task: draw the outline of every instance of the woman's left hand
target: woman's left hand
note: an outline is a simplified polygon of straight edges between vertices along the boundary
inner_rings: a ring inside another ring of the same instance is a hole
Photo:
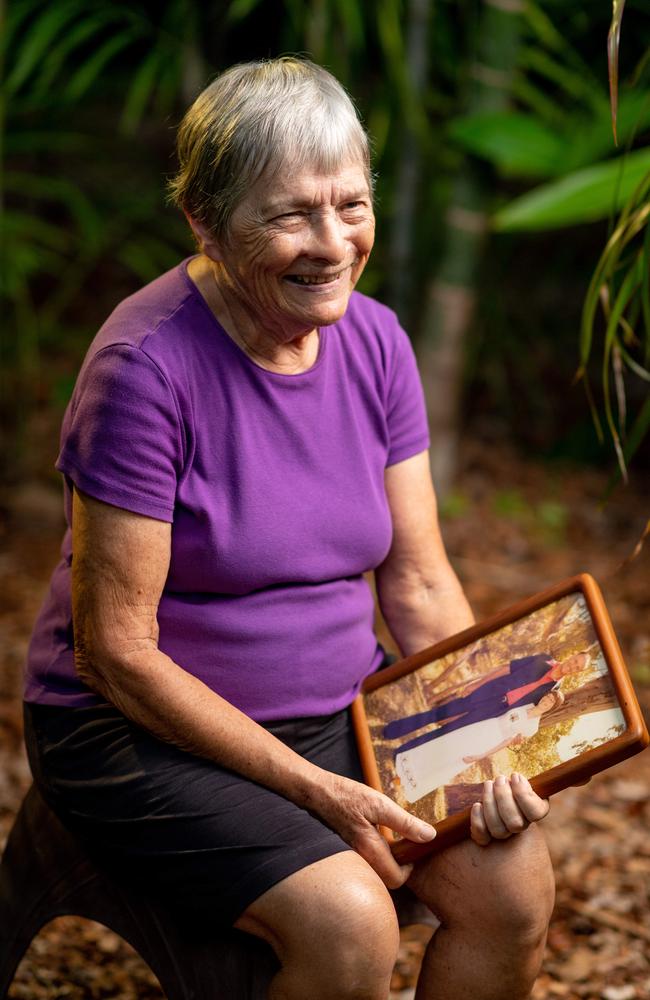
[[[492,839],[503,840],[526,829],[531,823],[541,820],[548,814],[549,808],[548,800],[540,798],[533,790],[527,779],[518,773],[513,773],[509,780],[503,776],[497,777],[495,781],[486,781],[484,785],[483,800],[479,803],[475,803],[471,812],[471,837],[478,845],[487,845]]]

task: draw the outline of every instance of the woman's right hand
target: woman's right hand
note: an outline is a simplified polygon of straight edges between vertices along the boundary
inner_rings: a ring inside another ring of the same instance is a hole
[[[321,818],[373,868],[388,888],[396,889],[409,878],[413,865],[399,865],[393,856],[388,844],[377,828],[381,825],[416,843],[425,843],[434,839],[436,832],[431,825],[411,815],[385,795],[363,784],[330,772],[322,771],[323,780],[319,783],[309,808]]]

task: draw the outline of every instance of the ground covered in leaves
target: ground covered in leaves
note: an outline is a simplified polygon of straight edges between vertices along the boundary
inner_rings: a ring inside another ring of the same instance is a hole
[[[478,616],[484,617],[567,576],[586,570],[599,581],[646,717],[650,714],[650,541],[634,554],[650,515],[648,481],[638,478],[601,505],[607,479],[597,471],[527,462],[504,447],[479,443],[465,447],[457,490],[443,504],[443,527],[448,550]],[[557,872],[557,900],[544,967],[533,994],[535,1000],[558,998],[594,1000],[650,1000],[650,751],[595,777],[587,787],[566,790],[555,797],[545,827]],[[5,601],[0,613],[0,844],[4,841],[30,777],[22,748],[20,701],[21,671],[31,627],[57,554],[61,529],[59,496],[55,486],[33,481],[3,497],[6,516],[0,559],[0,587]],[[9,995],[16,1000],[101,1000],[152,1000],[163,996],[150,970],[119,938],[101,926],[68,917],[53,922],[37,937],[19,969]],[[393,982],[394,998],[411,998],[419,962],[428,934],[422,927],[405,930]]]

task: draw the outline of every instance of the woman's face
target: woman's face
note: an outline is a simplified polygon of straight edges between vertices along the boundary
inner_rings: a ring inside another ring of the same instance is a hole
[[[279,343],[285,342],[337,321],[344,315],[351,294],[364,268],[374,242],[374,216],[368,183],[363,165],[353,160],[331,174],[323,174],[313,169],[303,169],[293,174],[287,167],[270,178],[261,177],[233,213],[227,242],[207,244],[206,252],[217,264],[217,282],[226,300],[245,312],[247,318],[260,325]]]

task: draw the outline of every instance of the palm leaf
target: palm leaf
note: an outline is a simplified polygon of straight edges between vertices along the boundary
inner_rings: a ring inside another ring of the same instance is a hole
[[[40,64],[45,54],[50,51],[57,37],[79,13],[81,7],[73,0],[73,2],[55,4],[44,10],[41,3],[25,4],[19,14],[28,14],[33,22],[30,28],[22,39],[14,43],[8,51],[8,55],[13,55],[15,60],[6,78],[4,88],[7,94],[15,94]]]
[[[41,62],[37,78],[30,88],[30,96],[37,100],[41,99],[50,89],[72,53],[95,35],[104,33],[108,24],[116,18],[109,11],[89,13],[62,34],[60,38],[51,47],[45,59]]]
[[[10,171],[4,175],[6,189],[14,193],[43,201],[57,202],[63,205],[74,218],[82,235],[83,240],[91,244],[95,242],[102,227],[102,219],[92,202],[75,183],[64,178]]]
[[[650,222],[650,204],[646,203],[647,189],[650,185],[650,174],[648,174],[634,193],[622,212],[616,228],[609,239],[593,274],[584,302],[581,324],[580,345],[580,357],[581,369],[585,368],[589,358],[593,337],[593,329],[597,307],[603,289],[611,279],[617,270],[621,256],[628,245]],[[642,207],[635,210],[635,206],[640,203]],[[647,247],[644,253],[647,262]]]
[[[633,266],[627,272],[609,315],[605,337],[602,364],[602,375],[605,413],[606,419],[615,447],[623,478],[627,481],[627,471],[623,451],[621,445],[621,432],[625,430],[622,424],[617,428],[613,412],[611,400],[609,371],[613,353],[618,348],[617,339],[617,334],[622,316],[637,288],[641,281],[641,275],[642,257],[638,255]],[[624,413],[624,407],[620,402],[620,389],[619,391],[619,411]]]
[[[84,95],[108,63],[120,52],[127,47],[139,36],[140,32],[137,28],[132,27],[111,38],[88,58],[73,76],[64,90],[64,97],[71,102],[77,100]]]
[[[153,93],[158,75],[166,67],[168,60],[167,54],[162,47],[154,47],[147,58],[142,62],[129,88],[121,119],[121,127],[127,134],[133,132],[141,119],[147,104]]]
[[[646,265],[643,271],[643,277],[641,289],[641,303],[644,322],[645,338],[645,365],[650,368],[650,225],[647,225],[644,236],[643,250],[643,254]]]

